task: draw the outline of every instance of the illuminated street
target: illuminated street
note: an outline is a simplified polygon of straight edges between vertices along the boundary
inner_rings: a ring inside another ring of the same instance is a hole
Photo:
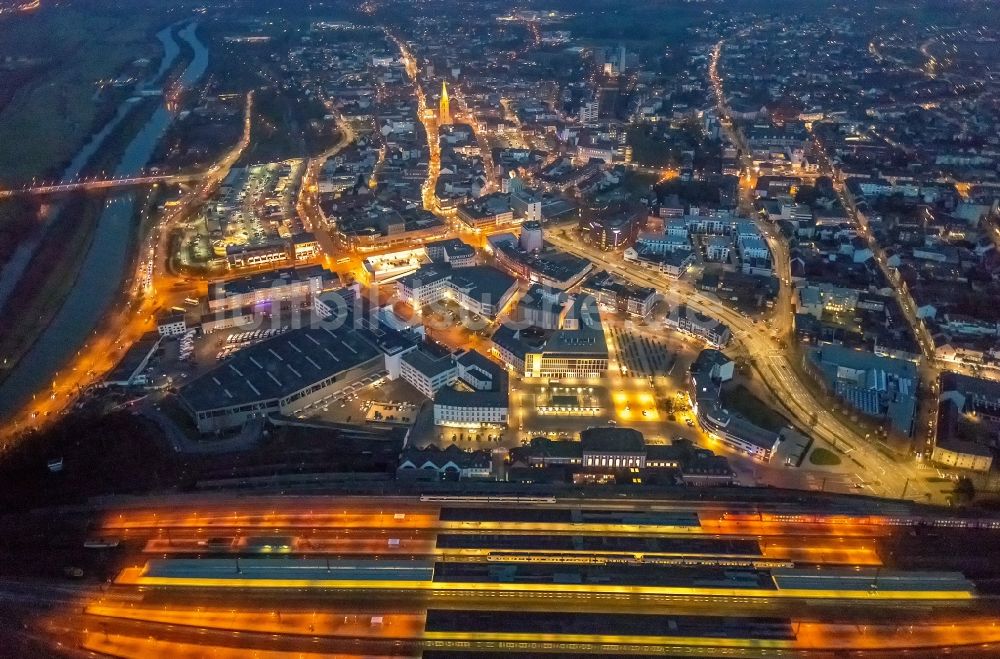
[[[793,14],[727,0],[526,4],[409,0],[249,3],[0,0],[0,555],[0,655],[16,657],[308,657],[451,659],[630,657],[972,658],[1000,656],[1000,171],[1000,59],[992,0],[800,3]]]
[[[61,411],[70,406],[82,390],[100,380],[101,376],[116,365],[126,350],[145,333],[156,327],[152,319],[158,311],[176,304],[198,290],[198,286],[170,271],[168,258],[170,229],[195,210],[221,182],[249,144],[253,99],[252,91],[246,97],[242,139],[214,164],[198,186],[191,189],[174,209],[159,218],[143,245],[148,255],[147,259],[140,259],[127,294],[119,309],[106,320],[100,332],[91,337],[78,352],[76,359],[58,372],[44,398],[35,397],[31,404],[0,430],[0,437],[7,439],[30,427],[41,427]]]

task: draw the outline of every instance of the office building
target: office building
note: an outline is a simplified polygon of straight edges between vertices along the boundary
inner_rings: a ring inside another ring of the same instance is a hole
[[[508,367],[528,377],[553,379],[570,378],[599,378],[606,375],[609,362],[609,353],[596,302],[582,296],[575,299],[571,312],[564,319],[561,328],[550,330],[534,327],[517,329],[503,325],[493,334],[491,352]]]
[[[338,275],[319,266],[309,267],[262,273],[239,279],[210,283],[208,291],[208,309],[210,313],[232,311],[248,307],[276,310],[283,307],[311,305],[313,299],[328,287],[337,285],[340,281]]]
[[[430,343],[425,343],[401,356],[400,373],[401,377],[426,397],[433,399],[440,389],[454,382],[458,374],[458,368],[451,353]]]
[[[722,383],[731,378],[733,371],[733,363],[718,350],[704,350],[691,366],[689,394],[692,406],[701,427],[711,437],[742,453],[765,462],[770,460],[780,441],[779,434],[760,427],[738,413],[726,409],[722,402]]]
[[[495,318],[511,299],[518,288],[516,280],[508,274],[489,266],[475,266],[456,268],[444,263],[434,263],[422,267],[412,274],[397,280],[398,296],[418,311],[426,305],[443,300],[451,300],[467,311],[488,318]]]
[[[715,348],[724,348],[731,339],[731,332],[727,325],[715,319],[689,308],[686,304],[681,304],[671,310],[665,320],[667,327],[684,333],[701,340]]]
[[[997,431],[1000,426],[1000,383],[994,381],[946,371],[939,378],[940,389],[935,443],[931,457],[932,461],[946,466],[983,472],[989,471],[993,462]]]
[[[540,252],[529,252],[522,249],[517,238],[513,234],[504,233],[490,236],[487,242],[487,251],[492,254],[498,266],[516,277],[551,288],[562,290],[570,288],[580,281],[593,269],[593,265],[589,260],[556,250],[546,245]]]
[[[884,420],[892,430],[906,436],[912,433],[917,404],[918,375],[915,364],[909,361],[880,356],[864,351],[858,351],[834,345],[808,349],[805,359],[805,365],[831,393],[843,400],[846,404],[860,412],[874,418]]]
[[[452,268],[461,268],[476,265],[477,262],[475,248],[456,238],[432,242],[425,245],[426,254],[433,262],[449,264]]]
[[[630,285],[616,278],[607,271],[601,271],[588,277],[582,284],[582,292],[594,296],[601,308],[639,318],[648,318],[651,314],[659,296],[655,289]]]
[[[469,350],[454,359],[457,370],[456,377],[450,386],[440,388],[434,397],[434,421],[436,425],[463,428],[499,428],[507,425],[508,419],[508,375],[502,368],[479,353]]]
[[[520,325],[552,330],[561,328],[565,318],[572,308],[573,299],[563,291],[547,288],[537,284],[533,284],[518,301],[515,309],[514,320]]]

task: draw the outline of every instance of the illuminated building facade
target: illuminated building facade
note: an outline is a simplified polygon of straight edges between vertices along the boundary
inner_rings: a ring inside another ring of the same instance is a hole
[[[439,104],[439,108],[438,121],[439,125],[447,125],[451,124],[450,105],[446,82],[442,82],[442,91]]]
[[[328,286],[339,282],[339,278],[335,273],[328,271],[320,266],[309,267],[262,274],[230,281],[214,282],[209,285],[208,308],[210,312],[230,311],[256,305],[279,305],[308,303]]]
[[[508,421],[508,376],[501,367],[475,351],[467,351],[455,359],[457,370],[457,386],[441,388],[434,397],[434,421],[436,425],[473,429],[505,426]]]

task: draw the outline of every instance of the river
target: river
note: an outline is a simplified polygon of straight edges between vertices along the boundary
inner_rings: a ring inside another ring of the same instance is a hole
[[[59,369],[69,362],[73,355],[94,332],[104,314],[111,306],[120,290],[129,257],[137,192],[132,192],[112,198],[99,218],[94,236],[84,260],[80,273],[65,301],[50,323],[0,386],[0,418],[5,418],[18,409],[34,393],[44,389]],[[156,147],[173,120],[173,115],[162,103],[127,146],[113,176],[124,176],[136,174],[146,167]],[[191,22],[177,33],[193,50],[195,56],[179,78],[180,85],[188,88],[203,76],[208,66],[208,51],[196,36],[197,23]],[[158,83],[178,55],[179,48],[168,26],[156,35],[164,45],[165,55],[151,82]],[[98,133],[73,160],[75,164],[82,156],[84,164],[104,140]],[[109,124],[120,121],[127,112],[126,101]],[[114,128],[103,128],[102,133]]]
[[[40,228],[17,247],[14,253],[0,271],[0,308],[2,308],[20,280],[43,240],[52,223],[55,219],[61,206],[57,204],[50,208]],[[76,179],[113,130],[119,125],[136,105],[136,96],[121,103],[116,112],[98,132],[94,133],[73,158],[60,177],[61,181],[70,181]],[[164,51],[157,72],[146,81],[136,86],[136,90],[155,87],[173,64],[180,52],[180,48],[173,36],[172,31],[175,25],[170,25],[159,31],[155,36],[161,43]]]

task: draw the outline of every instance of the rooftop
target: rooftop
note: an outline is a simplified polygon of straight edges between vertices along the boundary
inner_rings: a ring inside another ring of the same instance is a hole
[[[645,454],[646,450],[645,443],[642,433],[634,429],[615,427],[592,427],[580,432],[580,439],[583,453],[638,453]]]
[[[323,286],[339,284],[339,275],[318,265],[261,273],[238,279],[220,282],[209,283],[208,296],[211,300],[248,293],[273,287],[306,281],[314,277],[322,277]]]
[[[416,350],[412,350],[403,355],[402,360],[427,377],[432,378],[455,368],[451,353],[441,349],[429,343],[423,343]]]
[[[180,391],[180,398],[194,411],[205,411],[282,398],[329,377],[357,366],[380,355],[379,350],[351,328],[346,326],[335,330],[323,327],[296,329],[240,351],[220,365],[184,386]]]

